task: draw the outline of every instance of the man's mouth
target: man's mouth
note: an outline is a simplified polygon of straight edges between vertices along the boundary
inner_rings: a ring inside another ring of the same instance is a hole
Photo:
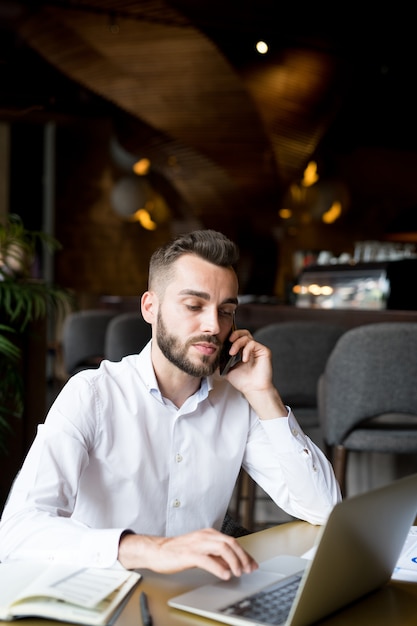
[[[216,344],[209,342],[200,342],[192,344],[195,349],[200,353],[205,356],[211,356],[217,352],[219,348]]]

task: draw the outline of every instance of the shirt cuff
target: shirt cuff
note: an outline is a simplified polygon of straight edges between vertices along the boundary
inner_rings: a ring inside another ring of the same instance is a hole
[[[299,449],[300,446],[305,447],[307,444],[307,439],[296,419],[290,407],[286,406],[288,413],[287,417],[280,417],[275,419],[261,420],[260,421],[269,439],[274,442],[274,449],[280,452],[287,452],[292,448]]]
[[[118,552],[120,539],[126,529],[94,529],[87,533],[83,538],[85,545],[81,551],[86,556],[88,555],[87,559],[91,567],[105,568],[118,566]]]

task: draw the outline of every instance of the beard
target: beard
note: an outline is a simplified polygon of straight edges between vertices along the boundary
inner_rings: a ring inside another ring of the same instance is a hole
[[[214,373],[219,364],[220,354],[220,350],[213,361],[208,355],[201,355],[200,359],[200,363],[195,363],[189,359],[187,355],[190,346],[198,342],[212,343],[213,345],[220,346],[221,344],[215,336],[207,335],[202,335],[186,342],[182,344],[180,339],[174,335],[169,334],[162,318],[161,312],[159,310],[157,318],[156,340],[159,348],[163,354],[168,360],[182,371],[191,376],[200,378],[208,376]]]

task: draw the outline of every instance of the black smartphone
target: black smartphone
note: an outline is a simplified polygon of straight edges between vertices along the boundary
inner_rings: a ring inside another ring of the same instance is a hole
[[[224,344],[220,355],[219,368],[219,372],[221,376],[226,375],[230,370],[234,366],[241,361],[241,350],[235,355],[230,355],[229,352],[232,343],[227,339]],[[232,328],[230,334],[236,329],[235,323],[233,320]]]

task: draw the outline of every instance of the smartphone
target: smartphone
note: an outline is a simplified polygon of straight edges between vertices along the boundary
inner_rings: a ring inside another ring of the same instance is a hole
[[[219,372],[221,376],[226,375],[230,370],[234,366],[241,361],[241,350],[235,355],[230,355],[229,352],[232,343],[227,339],[224,344],[220,355],[219,368]],[[233,320],[232,328],[230,334],[232,334],[234,330],[236,330],[235,322]]]

